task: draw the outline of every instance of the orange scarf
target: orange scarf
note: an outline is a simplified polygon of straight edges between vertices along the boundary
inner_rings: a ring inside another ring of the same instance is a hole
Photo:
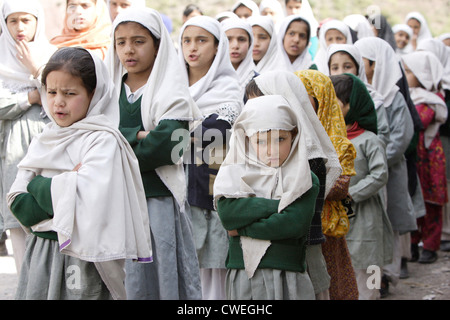
[[[96,6],[97,16],[91,27],[87,30],[82,32],[78,32],[73,29],[69,29],[67,21],[68,17],[67,12],[64,21],[64,27],[61,35],[54,37],[50,42],[58,47],[71,47],[80,46],[86,49],[96,51],[100,51],[101,58],[104,59],[111,42],[111,22],[105,1],[101,0],[97,0]]]

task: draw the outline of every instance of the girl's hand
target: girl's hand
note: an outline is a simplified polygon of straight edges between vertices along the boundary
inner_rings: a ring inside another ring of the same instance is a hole
[[[236,236],[240,236],[239,235],[236,229],[232,230],[230,230],[228,231],[228,235],[232,237]]]
[[[80,163],[76,165],[72,170],[72,171],[77,172],[81,166],[83,164]]]
[[[16,56],[19,61],[28,69],[35,79],[38,75],[38,68],[35,63],[33,59],[27,43],[26,41],[19,41],[17,42],[16,43],[17,54]]]
[[[146,137],[149,133],[149,131],[139,131],[137,135],[137,139],[140,140],[145,139]]]

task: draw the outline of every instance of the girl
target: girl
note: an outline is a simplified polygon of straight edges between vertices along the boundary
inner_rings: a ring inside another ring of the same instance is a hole
[[[310,69],[317,69],[312,60],[311,54],[309,53],[308,48],[311,36],[311,30],[309,22],[303,17],[296,15],[292,15],[283,19],[280,25],[278,41],[279,58],[284,64],[284,70],[293,72]]]
[[[359,49],[364,61],[367,80],[383,97],[390,129],[390,141],[386,148],[389,170],[389,179],[387,185],[387,210],[394,232],[394,248],[393,263],[384,267],[385,276],[388,281],[383,281],[386,288],[391,281],[395,286],[399,277],[401,263],[400,242],[400,236],[412,231],[417,228],[414,208],[408,188],[408,171],[405,153],[409,146],[414,134],[414,124],[404,97],[397,85],[402,76],[402,70],[395,52],[387,42],[379,38],[364,38],[356,42],[355,46]]]
[[[143,9],[130,9],[118,15],[113,26],[113,37],[108,60],[111,76],[117,88],[121,88],[119,100],[121,118],[120,123],[120,130],[127,139],[138,158],[147,200],[148,212],[153,240],[154,264],[142,265],[127,260],[126,269],[127,273],[126,286],[129,299],[201,299],[200,282],[188,206],[186,199],[186,183],[181,157],[189,142],[183,132],[189,132],[191,123],[202,116],[189,94],[187,77],[181,72],[177,54],[172,41],[159,13],[151,8]],[[178,141],[180,131],[183,139]]]
[[[419,229],[411,235],[411,243],[417,247],[419,242],[423,240],[423,250],[418,261],[422,263],[431,263],[437,260],[436,252],[439,248],[442,228],[442,207],[448,201],[445,168],[445,156],[439,134],[439,128],[447,119],[448,111],[441,93],[442,65],[433,53],[425,51],[418,51],[401,57],[404,65],[412,98],[420,115],[425,128],[420,134],[418,146],[418,170],[426,207],[426,215],[417,221]]]
[[[250,98],[266,95],[280,95],[284,97],[292,108],[294,108],[303,129],[303,134],[307,143],[307,156],[311,171],[318,177],[320,184],[319,194],[316,201],[315,212],[307,238],[306,261],[308,272],[314,288],[316,299],[321,299],[324,293],[328,290],[330,282],[330,277],[327,271],[325,261],[321,249],[321,245],[325,240],[322,230],[321,216],[324,200],[334,183],[341,173],[342,169],[336,152],[328,136],[320,122],[312,106],[305,88],[300,79],[292,73],[285,71],[272,71],[259,76],[250,82],[247,88],[247,93]]]
[[[191,18],[199,15],[203,15],[203,11],[200,8],[200,7],[194,4],[190,4],[186,6],[183,12],[183,17],[182,15],[183,23],[184,23]]]
[[[413,46],[412,48],[411,40],[413,36],[413,31],[408,25],[404,24],[397,24],[393,26],[392,31],[393,31],[396,43],[396,52],[399,57],[400,57],[404,54],[405,54],[409,53],[413,51]]]
[[[283,8],[281,4],[278,0],[262,0],[259,5],[259,9],[261,16],[266,16],[270,17],[273,21],[275,25],[285,17],[284,13]]]
[[[373,300],[378,299],[380,294],[379,290],[368,288],[367,283],[372,274],[367,272],[369,266],[374,265],[381,267],[392,260],[392,229],[379,191],[386,185],[388,178],[388,169],[385,150],[383,143],[377,136],[376,113],[374,105],[369,93],[361,80],[352,74],[343,74],[330,77],[333,83],[343,114],[346,124],[348,137],[356,148],[355,170],[357,174],[350,180],[349,193],[352,199],[352,206],[356,214],[350,221],[350,228],[346,238],[358,286],[359,300]],[[381,283],[381,276],[374,281]]]
[[[356,152],[354,147],[347,137],[344,120],[333,86],[329,77],[317,71],[309,70],[295,73],[302,81],[315,106],[316,112],[322,125],[327,133],[338,155],[343,171],[327,195],[322,214],[322,228],[327,240],[322,245],[323,253],[331,279],[329,290],[329,298],[333,300],[343,300],[358,299],[357,286],[349,252],[346,244],[345,235],[348,231],[349,223],[345,208],[341,202],[347,197],[350,177],[355,175],[354,162]]]
[[[112,23],[119,13],[126,9],[135,7],[136,8],[143,8],[147,5],[145,0],[107,0],[107,5]]]
[[[92,50],[104,60],[110,43],[111,21],[105,1],[97,0],[67,0],[66,5],[66,11],[64,21],[64,27],[61,34],[53,38],[50,42],[58,47],[66,47],[81,46],[87,49]]]
[[[213,186],[216,175],[225,154],[224,145],[228,136],[228,132],[242,108],[242,93],[239,83],[239,79],[230,61],[228,40],[218,21],[208,16],[200,16],[189,19],[183,26],[180,32],[180,44],[179,59],[186,67],[185,71],[189,80],[189,89],[203,116],[203,122],[194,133],[191,147],[190,162],[187,158],[188,180],[188,200],[191,207],[195,242],[201,270],[202,290],[204,299],[225,299],[225,277],[226,273],[225,262],[228,244],[227,235],[213,206]],[[210,142],[213,136],[215,141]]]
[[[15,179],[17,174],[17,165],[25,155],[32,138],[40,133],[45,125],[49,121],[42,108],[41,98],[35,78],[39,76],[41,67],[45,64],[57,48],[49,44],[45,34],[45,19],[44,12],[39,2],[28,0],[15,1],[11,0],[5,0],[0,13],[0,28],[2,32],[0,36],[1,59],[0,66],[0,126],[2,145],[0,153],[1,160],[0,207],[0,231],[9,229],[13,249],[16,268],[19,273],[25,248],[25,239],[26,235],[17,220],[12,214],[6,203],[6,195]]]
[[[51,57],[42,74],[44,109],[52,120],[32,142],[24,159],[20,162],[17,177],[7,197],[8,204],[16,217],[31,236],[28,240],[16,295],[18,299],[125,299],[124,274],[124,259],[132,259],[144,262],[152,262],[151,243],[142,182],[139,176],[137,160],[127,142],[117,129],[119,122],[119,112],[115,90],[105,66],[97,56],[81,48],[62,48]]]
[[[264,96],[249,100],[235,124],[232,137],[231,148],[220,169],[214,187],[214,202],[223,224],[230,236],[230,242],[227,260],[227,298],[234,300],[262,300],[283,299],[287,300],[314,299],[314,289],[306,271],[305,256],[306,247],[305,242],[314,212],[314,207],[319,190],[319,180],[310,170],[306,156],[306,142],[296,112],[282,96]]]
[[[237,1],[233,6],[231,10],[234,13],[241,19],[245,20],[252,16],[259,16],[260,14],[259,8],[257,4],[254,1],[250,0],[240,0],[242,1]]]
[[[337,20],[333,19],[323,24],[320,29],[319,34],[319,43],[320,41],[319,49],[316,56],[314,60],[318,70],[328,76],[327,56],[327,52],[328,48],[331,44],[352,44],[353,42],[351,33],[349,28],[344,22]]]
[[[428,26],[428,24],[425,18],[421,13],[417,12],[411,12],[405,17],[405,22],[413,31],[413,35],[411,41],[412,46],[414,51],[416,50],[417,46],[422,40],[426,39],[433,38],[432,34]]]
[[[248,100],[245,94],[245,87],[249,81],[258,75],[255,70],[255,65],[253,61],[253,33],[251,25],[247,22],[240,19],[228,19],[222,22],[222,27],[228,39],[229,45],[230,59],[232,64],[238,75],[244,103]]]
[[[280,59],[278,57],[278,51],[277,36],[274,24],[270,18],[262,16],[252,17],[249,20],[252,27],[254,43],[253,48],[253,60],[255,64],[255,71],[260,74],[268,71],[281,69]]]

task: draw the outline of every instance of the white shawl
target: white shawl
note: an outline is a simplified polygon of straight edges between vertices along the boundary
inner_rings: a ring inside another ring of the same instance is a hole
[[[237,1],[232,7],[231,11],[234,13],[237,8],[242,5],[246,7],[252,11],[252,16],[259,16],[260,14],[259,8],[255,1],[249,0],[239,0],[241,1]]]
[[[221,23],[223,31],[225,32],[231,29],[241,29],[247,32],[249,36],[250,44],[247,55],[241,62],[239,66],[236,70],[239,78],[239,82],[241,87],[242,93],[244,96],[246,84],[254,77],[256,67],[253,60],[253,52],[254,40],[252,27],[246,20],[240,19],[231,18],[225,20]]]
[[[45,15],[42,7],[38,1],[30,0],[5,0],[0,13],[0,30],[3,30],[0,36],[0,82],[7,88],[13,92],[21,92],[33,90],[37,87],[30,72],[17,58],[16,40],[11,35],[8,30],[6,23],[6,19],[11,13],[24,12],[34,15],[37,19],[37,24],[35,36],[33,41],[28,43],[32,58],[38,66],[43,66],[48,60],[52,54],[56,51],[56,46],[50,45],[45,33]]]
[[[309,163],[306,154],[306,142],[303,134],[304,130],[298,118],[298,109],[293,109],[283,97],[278,95],[273,95],[250,99],[236,121],[232,133],[229,152],[219,170],[214,186],[214,198],[215,206],[221,197],[234,198],[245,198],[255,196],[270,199],[279,199],[278,213],[280,212],[310,189],[312,185]],[[290,154],[284,163],[278,168],[269,167],[260,161],[250,146],[250,152],[246,152],[246,144],[249,137],[258,132],[267,132],[271,130],[285,130],[290,131],[296,127],[299,131],[293,142]],[[245,269],[250,279],[253,275],[271,242],[267,240],[254,239],[240,236],[244,259]]]
[[[153,68],[143,92],[141,104],[141,114],[144,127],[147,131],[155,129],[161,120],[177,120],[193,122],[202,118],[201,113],[190,95],[186,73],[182,72],[183,67],[179,62],[177,53],[170,36],[159,13],[155,10],[150,8],[131,8],[117,15],[113,25],[113,31],[112,42],[105,61],[108,65],[109,73],[119,91],[122,85],[122,77],[126,71],[123,67],[116,53],[114,42],[114,31],[120,23],[127,21],[136,22],[146,28],[156,37],[160,39],[158,53]],[[177,164],[160,167],[155,170],[158,175],[173,195],[183,212],[186,199],[186,189],[185,176],[181,158]]]
[[[374,37],[375,35],[372,26],[366,17],[360,14],[353,14],[346,16],[343,20],[343,22],[348,25],[351,29],[355,31],[357,35],[357,38],[360,39],[367,37]]]
[[[442,98],[437,95],[440,81],[441,82],[443,74],[443,69],[442,65],[438,59],[433,53],[426,51],[417,51],[412,53],[402,56],[403,63],[406,64],[413,73],[424,88],[418,87],[410,89],[411,98],[415,105],[422,104],[426,104],[432,108],[435,113],[435,116],[433,122],[429,124],[424,133],[425,137],[424,136],[425,147],[428,148],[438,132],[441,125],[446,121],[448,114],[447,106]]]
[[[305,70],[309,69],[313,63],[313,61],[308,49],[309,45],[307,45],[303,52],[296,59],[293,63],[291,62],[283,44],[286,32],[290,24],[294,21],[301,21],[305,22],[308,26],[311,36],[311,26],[308,20],[304,17],[300,15],[291,15],[286,17],[281,21],[279,29],[277,41],[278,43],[278,57],[284,65],[284,70],[293,72]],[[308,39],[308,44],[310,43],[310,39]]]
[[[354,44],[359,51],[362,57],[375,62],[375,67],[372,84],[376,91],[381,94],[384,100],[384,106],[389,107],[392,103],[399,89],[399,88],[396,84],[403,76],[397,55],[391,46],[385,40],[375,37],[373,38],[364,38],[358,41]]]
[[[273,20],[275,24],[279,21],[284,18],[285,14],[282,6],[279,0],[262,0],[259,5],[259,10],[262,16],[263,11],[267,8],[271,9],[274,13],[274,16],[270,18]]]
[[[19,172],[7,196],[9,207],[17,195],[27,192],[27,185],[37,175],[52,178],[51,189],[54,217],[30,228],[35,231],[57,231],[61,253],[95,263],[102,277],[115,298],[124,298],[124,292],[115,292],[125,289],[113,273],[123,273],[123,259],[133,259],[142,262],[152,262],[151,242],[146,200],[138,163],[133,151],[118,129],[119,121],[118,97],[105,65],[96,55],[91,53],[96,68],[97,86],[86,117],[68,127],[59,127],[50,115],[51,121],[32,142],[25,157],[19,164]],[[46,99],[46,91],[44,87],[41,94],[44,107],[50,116]],[[81,162],[81,168],[77,171],[72,171],[75,166]]]
[[[402,31],[408,34],[410,39],[409,43],[402,49],[401,49],[397,47],[396,52],[399,56],[412,52],[414,50],[411,43],[413,35],[413,30],[406,24],[397,24],[392,27],[392,30],[394,34],[394,36],[397,32]]]
[[[226,109],[237,116],[242,109],[243,102],[240,89],[238,76],[231,63],[229,53],[229,45],[228,40],[220,24],[216,19],[206,16],[197,16],[188,20],[182,27],[180,31],[179,42],[180,49],[178,52],[179,60],[186,68],[181,68],[180,73],[184,73],[187,77],[188,68],[182,52],[182,38],[184,30],[189,26],[195,26],[203,28],[214,36],[219,42],[216,56],[206,75],[189,88],[192,97],[197,104],[205,119],[212,114],[219,114],[221,109]]]
[[[419,44],[422,40],[431,38],[433,37],[428,25],[428,24],[425,18],[421,13],[417,12],[411,12],[406,16],[405,21],[406,25],[408,21],[413,18],[414,19],[420,22],[421,25],[419,33],[417,36],[417,44]]]
[[[259,26],[265,30],[271,37],[268,49],[266,53],[262,58],[256,65],[256,71],[261,74],[265,72],[274,70],[278,70],[283,67],[279,57],[277,38],[277,34],[273,20],[269,17],[265,16],[258,16],[256,17],[250,17],[248,21],[250,22],[251,26]]]
[[[319,23],[315,17],[314,13],[310,4],[309,0],[302,0],[302,5],[300,9],[299,15],[303,16],[309,22],[311,30],[311,38],[315,37],[317,36],[317,32],[319,25]]]
[[[442,81],[442,85],[443,89],[450,90],[450,53],[448,47],[441,41],[437,39],[424,39],[417,47],[416,51],[428,51],[433,53],[439,60],[444,68],[443,72]]]
[[[321,26],[319,34],[319,49],[315,57],[314,62],[317,66],[318,70],[326,75],[329,75],[328,68],[327,52],[328,48],[326,41],[326,33],[330,30],[337,30],[343,34],[346,38],[346,44],[353,44],[352,36],[348,25],[341,21],[337,20],[330,20]]]

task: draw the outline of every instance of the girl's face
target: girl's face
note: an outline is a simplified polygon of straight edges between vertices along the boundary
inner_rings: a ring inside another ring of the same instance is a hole
[[[199,16],[203,14],[201,12],[197,10],[193,10],[188,16],[183,16],[183,23],[196,16]]]
[[[340,100],[338,98],[338,103],[341,108],[344,119],[345,117],[349,111],[350,110],[350,106],[349,103],[348,103],[344,105],[344,103]]]
[[[37,20],[35,16],[24,12],[16,12],[18,13],[13,13],[8,16],[6,20],[7,27],[9,32],[15,41],[24,41],[29,42],[33,41],[36,32],[37,26]]]
[[[335,29],[331,29],[327,31],[325,35],[325,39],[327,47],[331,45],[332,44],[346,44],[347,40],[347,39],[344,34],[339,31]]]
[[[264,57],[267,52],[268,49],[270,44],[271,38],[269,34],[266,30],[259,26],[256,25],[252,27],[253,31],[254,38],[253,55],[253,60],[257,63]]]
[[[259,132],[254,134],[250,139],[250,143],[253,149],[256,153],[259,160],[265,164],[270,167],[279,167],[285,162],[288,157],[290,153],[293,141],[295,135],[292,131],[278,130],[273,130],[266,132]]]
[[[111,20],[114,21],[118,14],[127,9],[131,7],[132,3],[131,1],[125,0],[110,0],[109,5],[109,9]]]
[[[410,88],[421,87],[421,85],[420,83],[414,74],[408,66],[404,63],[403,64],[405,72],[405,75],[407,79],[408,85]]]
[[[369,59],[363,58],[367,80],[369,84],[372,84],[373,77],[374,75],[376,62],[371,62]]]
[[[413,31],[414,35],[418,35],[420,31],[421,25],[421,23],[417,20],[413,18],[412,18],[407,21],[407,25],[411,27]]]
[[[330,63],[330,75],[339,75],[345,73],[350,73],[356,75],[358,75],[358,69],[352,58],[346,53],[342,52],[337,52],[331,56]]]
[[[234,28],[226,31],[226,33],[229,43],[230,59],[232,63],[234,68],[237,69],[242,61],[244,60],[247,55],[250,45],[250,39],[248,33],[244,30],[240,28]]]
[[[238,17],[245,20],[251,16],[253,12],[247,7],[243,5],[242,5],[238,7],[234,12]]]
[[[49,73],[46,80],[47,84],[46,89],[46,95],[51,116],[60,127],[68,127],[80,120],[85,118],[94,93],[89,94],[83,83],[82,78],[74,76],[65,70],[57,70]]]
[[[291,0],[287,2],[286,7],[286,11],[287,15],[296,15],[300,14],[301,6],[302,8],[302,3],[297,1]]]
[[[155,46],[155,42],[152,37],[149,30],[138,23],[132,22],[128,23],[118,25],[114,33],[115,41],[115,48],[120,61],[129,74],[130,75],[141,75],[148,78],[152,70],[159,49]]]
[[[195,69],[202,70],[207,72],[212,64],[216,55],[218,47],[216,43],[215,38],[211,33],[200,27],[194,26],[188,26],[184,31],[182,37],[182,48],[184,59],[188,64],[190,69]]]
[[[92,0],[69,0],[67,6],[66,15],[67,13],[67,24],[69,28],[74,30],[78,32],[82,32],[87,30],[94,24],[96,17],[96,3]],[[96,1],[102,1],[98,0]]]
[[[406,45],[408,45],[410,39],[408,33],[407,33],[403,31],[398,31],[395,35],[396,44],[399,49],[401,49],[405,48]]]
[[[283,46],[291,61],[294,62],[297,57],[302,54],[304,50],[305,50],[309,40],[308,37],[308,26],[305,22],[301,21],[293,21],[289,26],[284,37],[283,42]]]

